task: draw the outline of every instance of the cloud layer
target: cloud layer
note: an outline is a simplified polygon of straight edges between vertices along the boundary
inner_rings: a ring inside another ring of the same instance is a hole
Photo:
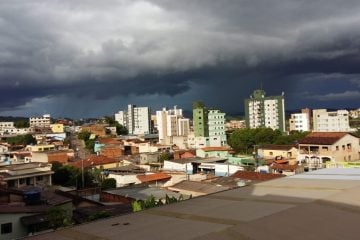
[[[242,100],[262,82],[267,92],[275,94],[285,91],[289,99],[289,106],[293,108],[308,104],[316,104],[316,97],[296,98],[301,92],[316,96],[324,96],[322,101],[332,105],[333,101],[349,99],[359,100],[359,63],[360,31],[358,24],[360,20],[360,3],[356,1],[319,0],[315,1],[290,1],[280,0],[240,1],[234,0],[220,1],[210,0],[188,1],[157,0],[139,1],[135,0],[81,1],[18,1],[0,1],[0,111],[8,113],[20,108],[29,112],[41,112],[41,104],[29,104],[41,99],[55,105],[60,101],[62,106],[71,100],[95,105],[99,101],[112,106],[108,109],[116,109],[139,96],[158,96],[150,103],[156,105],[166,99],[171,103],[184,102],[182,98],[186,96],[188,102],[201,98],[232,111],[242,111]],[[76,109],[70,108],[60,112],[67,115],[76,115]],[[92,115],[103,112],[89,109]],[[230,106],[235,100],[239,102],[237,106]],[[121,97],[122,103],[115,102]]]

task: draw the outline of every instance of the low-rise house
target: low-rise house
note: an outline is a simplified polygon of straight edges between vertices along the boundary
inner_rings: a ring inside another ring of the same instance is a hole
[[[50,124],[51,131],[54,133],[64,133],[64,125],[60,123],[55,123],[57,124]]]
[[[9,150],[9,144],[5,143],[0,143],[0,153],[7,153]]]
[[[304,169],[302,165],[295,164],[291,165],[287,163],[283,163],[283,164],[275,162],[271,164],[270,167],[272,169],[272,173],[278,173],[283,174],[287,176],[289,176],[297,174],[304,172]]]
[[[32,162],[34,163],[14,164],[0,167],[0,177],[6,184],[8,188],[18,188],[28,186],[48,186],[52,185],[52,174],[54,173],[51,169],[51,164],[45,163],[38,163]]]
[[[267,144],[269,145],[265,145],[258,148],[258,155],[262,158],[266,159],[285,158],[292,158],[296,159],[298,155],[298,149],[296,145],[281,145]]]
[[[222,157],[226,158],[229,154],[229,150],[231,150],[227,147],[206,147],[204,148],[196,149],[196,156],[199,157],[205,158],[212,157]]]
[[[84,132],[89,132],[96,135],[97,136],[101,137],[105,137],[107,135],[106,133],[106,129],[107,125],[101,124],[92,124],[90,125],[85,125],[81,127],[81,131]]]
[[[47,151],[51,150],[55,150],[55,145],[53,144],[42,144],[38,145],[29,145],[25,147],[27,148],[24,148],[28,151],[35,152]]]
[[[218,158],[212,157],[210,158],[193,158],[174,160],[165,160],[163,169],[170,172],[184,172],[188,174],[198,174],[196,173],[210,174],[216,176],[228,176],[237,171],[245,169],[241,166],[228,163],[226,158]]]
[[[156,187],[163,186],[167,183],[166,182],[170,180],[172,176],[168,174],[160,172],[156,173],[150,173],[141,175],[137,175],[137,177],[140,181],[142,184],[153,185],[158,186]]]
[[[298,161],[305,164],[305,167],[311,169],[323,168],[326,162],[334,163],[341,162],[348,162],[355,161],[360,159],[360,155],[359,138],[349,133],[345,132],[312,132],[305,137],[299,141],[299,146],[298,144],[299,152]]]
[[[120,161],[119,159],[111,158],[105,156],[99,155],[94,155],[90,156],[85,159],[80,160],[75,162],[69,162],[69,165],[79,168],[90,168],[107,169],[119,167]]]
[[[111,168],[107,170],[107,178],[112,178],[116,180],[116,187],[122,187],[141,183],[141,180],[136,177],[139,175],[145,174],[146,171],[144,169],[137,166],[131,164],[131,165],[122,166],[114,168]]]
[[[70,160],[74,158],[74,151],[72,150],[61,150],[63,151],[57,150],[53,150],[55,151],[34,152],[32,153],[31,160],[33,162],[44,162],[49,163],[58,162],[63,164],[67,164],[69,161]]]
[[[175,160],[180,159],[192,158],[196,157],[196,151],[192,150],[176,150],[178,151],[174,151],[174,158]]]
[[[0,239],[4,240],[17,239],[25,237],[30,234],[50,229],[56,220],[52,219],[57,215],[51,214],[60,211],[65,214],[63,216],[69,219],[72,219],[72,203],[71,199],[61,196],[49,191],[42,191],[37,188],[26,188],[19,190],[10,190],[4,189],[0,190],[1,195],[0,202],[0,227],[1,225]]]
[[[155,152],[151,153],[140,153],[139,164],[150,164],[159,163],[159,159],[160,153],[158,152]]]

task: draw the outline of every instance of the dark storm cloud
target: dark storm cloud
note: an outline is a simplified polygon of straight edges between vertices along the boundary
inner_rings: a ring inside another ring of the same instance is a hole
[[[150,1],[121,0],[97,1],[4,1],[0,2],[0,98],[2,110],[10,110],[40,98],[53,99],[65,96],[71,98],[84,99],[88,102],[133,95],[157,95],[161,103],[161,96],[179,96],[190,91],[196,99],[205,98],[226,108],[232,100],[229,96],[234,95],[240,103],[254,88],[263,85],[269,93],[278,94],[285,91],[290,98],[290,103],[297,107],[302,103],[295,104],[295,98],[300,94],[305,102],[317,101],[317,96],[324,96],[321,101],[328,102],[347,99],[359,99],[359,69],[360,30],[358,26],[360,19],[360,3],[356,1],[319,0],[315,1],[292,1],[278,0],[242,1],[234,0],[220,1],[210,0],[188,1],[156,0]],[[191,86],[197,86],[205,91],[192,92]]]

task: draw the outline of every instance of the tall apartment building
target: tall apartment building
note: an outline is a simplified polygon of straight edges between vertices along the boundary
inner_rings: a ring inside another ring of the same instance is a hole
[[[208,113],[208,127],[210,142],[210,144],[215,145],[223,146],[227,144],[227,139],[225,131],[225,113],[220,112],[220,110],[209,110]],[[213,142],[214,144],[211,143]]]
[[[178,109],[175,105],[173,109],[168,109],[164,108],[160,111],[156,111],[156,116],[157,128],[159,136],[159,142],[166,144],[173,144],[172,139],[177,136],[184,136],[184,137],[188,135],[190,130],[190,123],[189,119],[183,117],[182,113],[182,109]]]
[[[285,107],[284,94],[277,96],[265,96],[265,91],[261,90],[255,90],[249,99],[245,99],[245,114],[246,126],[249,128],[255,128],[264,127],[271,128],[275,130],[278,129],[283,132],[285,131]]]
[[[310,125],[310,118],[308,113],[293,113],[295,114],[291,114],[291,118],[289,120],[289,131],[309,131],[311,130]]]
[[[205,105],[201,102],[194,102],[193,105],[193,125],[195,137],[207,137],[209,136],[208,123],[208,111],[205,107]]]
[[[115,114],[115,120],[120,124],[124,126],[128,129],[129,134],[147,134],[151,133],[150,109],[149,107],[138,107],[135,105],[128,105],[128,107],[127,111],[119,111],[119,112]]]
[[[214,109],[207,109],[202,102],[193,102],[193,119],[194,139],[205,143],[204,146],[223,146],[227,144],[227,140],[225,130],[225,113],[220,112],[220,110]]]
[[[349,112],[346,110],[340,110],[329,112],[325,109],[314,109],[313,112],[313,131],[316,132],[348,132],[354,130],[350,128],[349,123]]]
[[[49,114],[45,114],[41,117],[30,117],[29,119],[30,127],[47,128],[49,128],[51,123],[51,115]]]

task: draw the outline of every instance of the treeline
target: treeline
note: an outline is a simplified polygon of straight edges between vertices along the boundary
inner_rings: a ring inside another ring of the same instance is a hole
[[[86,168],[83,170],[70,165],[63,165],[57,162],[52,162],[52,171],[54,171],[53,178],[53,183],[57,185],[66,186],[75,186],[80,189],[82,186],[87,187],[100,187],[103,189],[107,189],[116,188],[116,180],[112,178],[105,178],[105,176],[102,169],[98,169],[96,168],[92,169]],[[81,181],[84,180],[84,183]]]
[[[247,154],[251,154],[254,150],[254,146],[257,147],[267,144],[280,144],[278,145],[294,144],[300,139],[306,136],[309,132],[299,132],[295,131],[290,133],[289,135],[284,135],[280,130],[274,130],[270,128],[260,128],[252,129],[246,128],[244,129],[240,129],[235,131],[229,136],[228,140],[228,144],[238,153]]]
[[[23,135],[18,135],[13,137],[9,137],[5,140],[8,144],[13,145],[22,145],[24,146],[29,145],[33,145],[37,143],[36,139],[30,134],[27,134]]]

